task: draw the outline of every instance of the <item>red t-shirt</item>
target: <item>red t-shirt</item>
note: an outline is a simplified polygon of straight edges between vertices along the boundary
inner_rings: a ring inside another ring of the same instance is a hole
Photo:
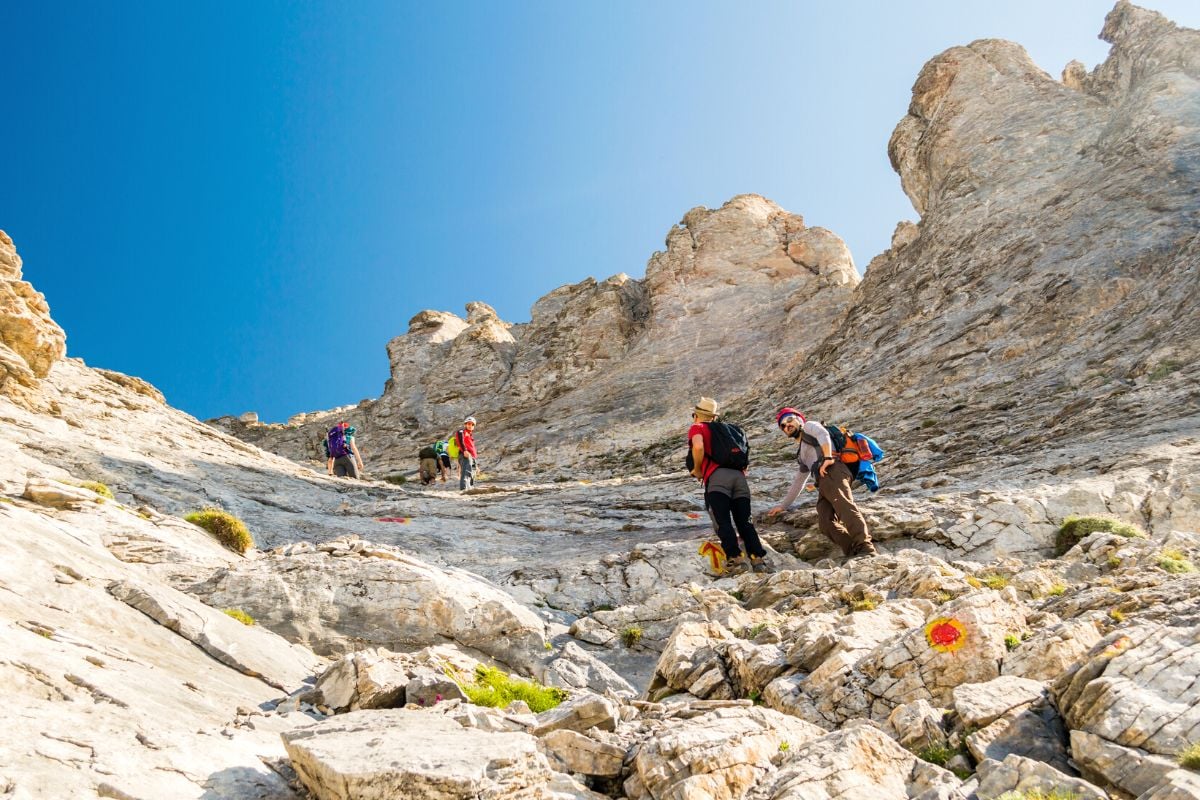
[[[473,441],[473,435],[464,429],[458,430],[459,438],[459,442],[460,450],[473,458],[477,458],[476,450]]]
[[[709,427],[706,423],[701,423],[697,422],[692,424],[689,429],[687,437],[689,449],[690,450],[693,437],[698,434],[702,436],[705,456],[701,464],[703,480],[706,481],[717,468],[719,465],[707,458],[707,454],[711,452],[711,433]]]

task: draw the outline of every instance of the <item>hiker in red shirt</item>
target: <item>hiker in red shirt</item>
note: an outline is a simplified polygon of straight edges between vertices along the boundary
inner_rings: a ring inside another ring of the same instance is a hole
[[[468,416],[464,421],[463,427],[454,434],[459,450],[458,461],[460,476],[460,490],[465,491],[473,487],[477,454],[473,439],[473,432],[476,426],[476,419],[472,416]]]
[[[748,461],[748,447],[740,428],[717,421],[717,403],[711,398],[701,397],[694,410],[688,436],[693,466],[692,475],[701,481],[704,487],[705,505],[726,556],[725,573],[734,575],[745,572],[748,566],[754,571],[767,571],[766,552],[751,521],[751,496],[744,468]],[[743,454],[738,468],[723,465],[714,458],[713,426],[722,426],[721,434],[731,429],[741,441]],[[741,551],[738,539],[739,534],[749,556],[749,566]]]

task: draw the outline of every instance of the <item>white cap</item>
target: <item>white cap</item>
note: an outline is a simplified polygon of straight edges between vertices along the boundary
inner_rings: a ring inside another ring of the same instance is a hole
[[[477,424],[477,420],[472,416],[468,416],[464,421],[464,424],[470,423]]]

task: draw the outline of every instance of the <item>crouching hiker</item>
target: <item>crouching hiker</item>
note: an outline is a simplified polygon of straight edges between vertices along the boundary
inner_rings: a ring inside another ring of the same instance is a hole
[[[418,454],[419,462],[419,475],[422,485],[430,485],[435,479],[438,473],[438,454],[435,445],[430,445],[421,449]]]
[[[835,453],[834,443],[828,428],[820,422],[806,419],[799,411],[785,406],[778,412],[776,418],[779,428],[789,437],[800,441],[796,456],[799,467],[797,474],[781,503],[768,511],[768,516],[773,516],[787,510],[796,499],[810,478],[814,481],[818,495],[816,510],[820,531],[839,547],[848,559],[876,555],[876,549],[870,537],[864,517],[854,501],[851,486],[854,476],[847,464]]]
[[[705,505],[726,556],[725,573],[734,575],[746,572],[747,566],[754,571],[766,571],[765,550],[751,521],[751,496],[745,471],[748,465],[749,449],[744,433],[737,426],[717,421],[718,404],[711,398],[701,397],[692,414],[693,423],[688,431],[689,451],[688,465],[692,475],[703,482]],[[739,545],[739,534],[749,557],[748,565]]]

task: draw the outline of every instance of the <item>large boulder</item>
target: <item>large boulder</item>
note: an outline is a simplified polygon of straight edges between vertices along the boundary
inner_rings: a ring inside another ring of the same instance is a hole
[[[22,262],[10,237],[0,230],[0,391],[26,405],[40,380],[47,376],[52,365],[65,355],[65,333],[52,319],[44,296],[22,279]]]

